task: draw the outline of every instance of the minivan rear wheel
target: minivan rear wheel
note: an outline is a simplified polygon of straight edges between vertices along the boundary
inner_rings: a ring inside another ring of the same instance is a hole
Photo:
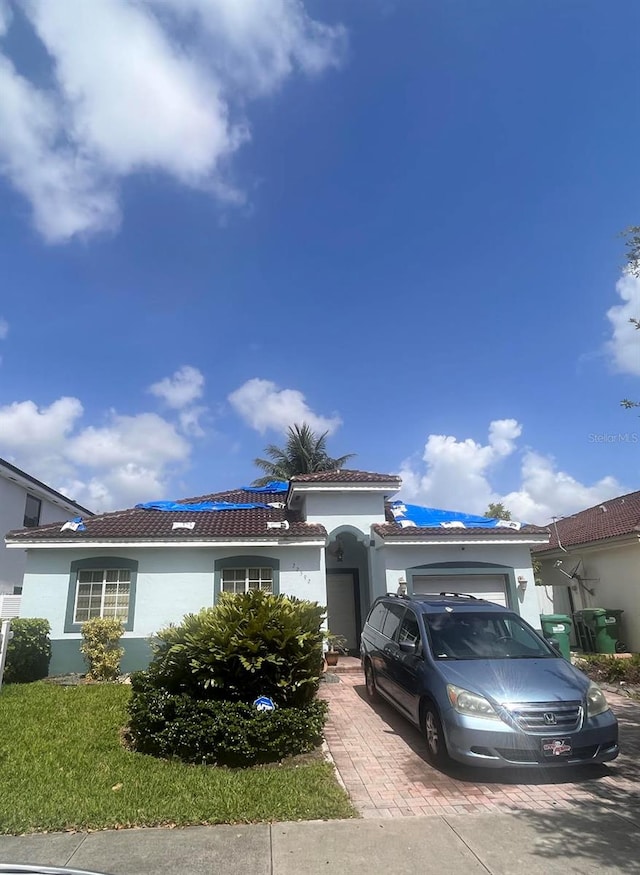
[[[441,721],[438,713],[433,703],[427,702],[423,709],[422,727],[426,743],[426,752],[428,761],[433,765],[437,767],[444,767],[450,762]]]
[[[365,664],[365,680],[367,695],[370,701],[374,701],[378,699],[378,694],[375,682],[375,679],[372,665],[369,659]]]

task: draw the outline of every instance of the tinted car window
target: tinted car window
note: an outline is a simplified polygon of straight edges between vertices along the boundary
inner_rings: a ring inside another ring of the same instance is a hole
[[[378,603],[372,610],[368,618],[368,622],[370,626],[378,631],[382,629],[386,612],[387,611],[386,606],[382,603]]]
[[[398,640],[401,643],[419,644],[420,638],[419,628],[416,616],[409,610],[407,610],[399,631]]]
[[[393,639],[401,623],[406,609],[404,605],[392,604],[387,606],[387,612],[382,632],[388,639]]]
[[[436,659],[505,659],[528,658],[557,658],[557,654],[530,629],[519,617],[496,613],[451,612],[453,613],[424,614],[433,654]]]

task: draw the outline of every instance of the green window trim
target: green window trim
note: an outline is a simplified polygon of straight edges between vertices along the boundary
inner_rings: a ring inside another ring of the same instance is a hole
[[[280,591],[279,579],[280,569],[280,560],[274,558],[256,555],[239,555],[215,560],[214,569],[214,603],[217,602],[220,593],[222,589],[222,571],[229,569],[264,568],[271,568],[273,572],[273,594],[278,595]]]
[[[68,593],[65,615],[64,633],[81,632],[82,623],[74,623],[74,610],[78,580],[78,571],[83,570],[102,570],[125,569],[130,570],[129,608],[127,620],[123,624],[125,631],[133,631],[134,623],[138,561],[121,557],[113,557],[92,557],[87,559],[75,560],[71,563],[70,570]]]

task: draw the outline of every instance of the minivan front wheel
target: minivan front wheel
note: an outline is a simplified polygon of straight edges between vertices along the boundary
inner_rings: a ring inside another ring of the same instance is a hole
[[[367,660],[365,664],[365,680],[367,695],[370,701],[374,701],[378,698],[378,694],[375,682],[374,672],[370,660]]]
[[[422,724],[426,745],[427,759],[433,765],[439,767],[444,767],[449,761],[449,757],[441,721],[437,711],[431,703],[427,703],[424,707]]]

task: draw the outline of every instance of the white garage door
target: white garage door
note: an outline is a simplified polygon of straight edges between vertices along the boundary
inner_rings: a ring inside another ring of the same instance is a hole
[[[478,598],[482,598],[500,605],[507,606],[506,587],[506,580],[504,575],[477,575],[458,575],[437,576],[433,575],[417,576],[413,577],[414,594],[438,594],[442,592],[455,592],[469,594]]]

